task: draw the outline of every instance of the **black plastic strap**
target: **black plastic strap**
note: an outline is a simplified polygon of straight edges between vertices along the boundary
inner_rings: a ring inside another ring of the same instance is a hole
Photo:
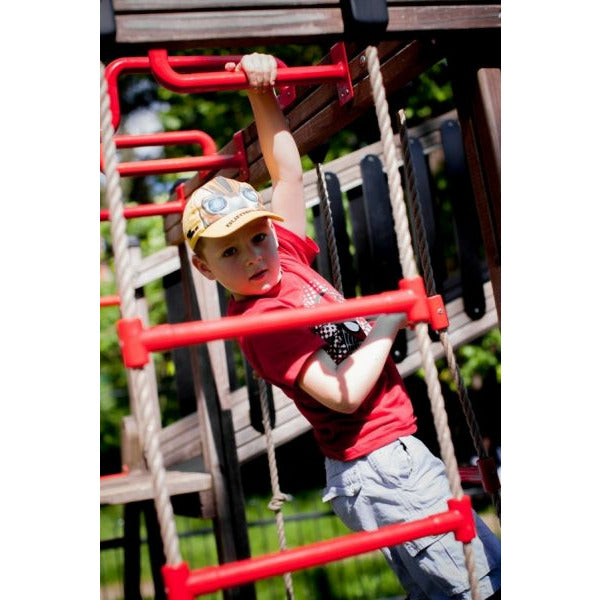
[[[363,42],[373,44],[378,42],[387,29],[389,18],[387,4],[387,0],[340,0],[340,4],[344,25],[344,38],[349,41]]]
[[[472,190],[467,170],[460,128],[457,122],[452,119],[443,123],[440,129],[441,138],[445,159],[446,172],[452,192],[450,195],[453,209],[460,267],[463,299],[465,311],[472,320],[477,320],[483,317],[486,311],[485,295],[483,288],[483,277],[480,254],[482,243],[479,224]]]

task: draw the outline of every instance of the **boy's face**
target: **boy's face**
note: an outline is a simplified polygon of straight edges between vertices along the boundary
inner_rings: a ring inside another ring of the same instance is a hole
[[[217,238],[202,238],[202,256],[193,255],[192,260],[193,264],[203,275],[212,280],[216,280],[232,292],[235,299],[241,299],[247,296],[262,295],[268,292],[280,281],[280,264],[277,239],[270,221],[265,217],[251,222],[227,237]]]

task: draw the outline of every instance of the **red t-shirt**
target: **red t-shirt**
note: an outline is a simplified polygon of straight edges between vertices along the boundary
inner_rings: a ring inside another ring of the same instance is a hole
[[[340,460],[351,460],[367,454],[401,436],[413,434],[416,430],[416,421],[411,402],[393,360],[389,358],[375,386],[354,414],[345,414],[328,408],[303,391],[296,383],[296,379],[308,357],[321,348],[338,364],[358,347],[370,329],[369,325],[362,317],[342,323],[329,323],[312,327],[305,327],[262,335],[248,336],[239,340],[243,352],[251,366],[265,380],[277,386],[294,401],[299,410],[313,426],[317,443],[325,456]],[[344,302],[343,297],[322,277],[310,267],[319,249],[310,237],[303,240],[283,227],[275,225],[278,238],[282,274],[281,281],[265,295],[246,298],[240,301],[230,300],[228,314],[250,316],[286,308],[304,308],[314,306],[322,302],[331,303]]]

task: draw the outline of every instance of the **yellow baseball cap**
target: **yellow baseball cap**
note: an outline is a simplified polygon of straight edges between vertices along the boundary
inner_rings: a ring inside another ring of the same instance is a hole
[[[267,217],[280,221],[284,221],[282,217],[265,209],[260,195],[250,184],[219,176],[199,188],[192,193],[185,207],[182,220],[183,233],[193,251],[200,237],[217,238],[227,236],[254,220],[263,217]]]

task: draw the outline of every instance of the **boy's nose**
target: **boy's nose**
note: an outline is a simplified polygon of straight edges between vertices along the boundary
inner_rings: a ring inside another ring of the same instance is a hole
[[[262,256],[260,248],[257,248],[253,246],[246,249],[245,261],[247,265],[251,265],[258,261]]]

